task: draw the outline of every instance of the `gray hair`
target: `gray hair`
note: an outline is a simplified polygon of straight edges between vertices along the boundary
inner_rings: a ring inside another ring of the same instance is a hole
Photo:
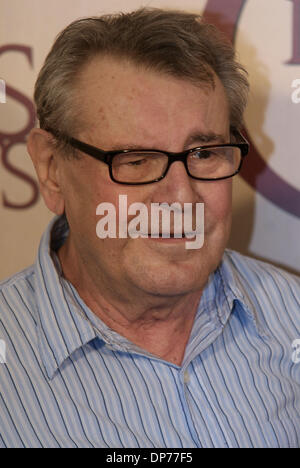
[[[59,132],[73,135],[80,127],[80,107],[76,100],[76,81],[83,66],[93,57],[100,54],[129,60],[136,64],[186,80],[201,86],[207,84],[214,87],[214,72],[220,79],[225,89],[229,104],[231,128],[239,129],[243,124],[243,115],[247,100],[248,88],[247,72],[236,59],[233,47],[220,31],[212,25],[204,23],[199,15],[180,11],[148,8],[141,8],[133,12],[107,15],[80,19],[67,26],[58,36],[42,67],[36,83],[34,96],[41,128],[52,128]]]

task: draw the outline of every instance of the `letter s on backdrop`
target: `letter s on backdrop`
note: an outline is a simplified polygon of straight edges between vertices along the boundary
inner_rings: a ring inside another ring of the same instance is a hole
[[[6,84],[6,95],[11,97],[23,105],[27,111],[28,115],[28,118],[24,128],[20,131],[16,133],[4,133],[0,131],[0,154],[2,163],[5,169],[15,176],[24,181],[30,186],[32,194],[30,199],[23,203],[19,204],[14,203],[9,200],[4,192],[2,192],[2,202],[4,207],[14,209],[25,209],[33,206],[37,201],[39,197],[39,190],[37,181],[20,169],[14,166],[9,160],[9,152],[15,144],[26,144],[26,138],[29,132],[35,126],[35,110],[32,101],[20,92]],[[5,53],[16,52],[24,54],[27,58],[30,65],[32,66],[32,49],[26,46],[13,44],[0,47],[0,56]],[[0,112],[4,112],[7,104],[3,103],[0,106]]]

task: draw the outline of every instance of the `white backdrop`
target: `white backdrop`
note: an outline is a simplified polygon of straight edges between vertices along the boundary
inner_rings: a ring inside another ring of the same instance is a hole
[[[246,254],[268,260],[300,274],[300,158],[299,154],[300,132],[300,0],[184,0],[140,1],[136,0],[12,0],[0,0],[0,78],[6,82],[6,103],[0,103],[0,280],[30,264],[34,261],[40,237],[47,223],[52,217],[39,197],[35,173],[26,151],[26,136],[34,122],[32,102],[33,87],[38,72],[57,34],[70,22],[80,17],[135,9],[141,5],[157,7],[177,8],[205,14],[223,27],[233,40],[241,61],[250,72],[251,94],[246,116],[246,130],[253,147],[246,169],[234,182],[234,208],[233,231],[229,246]]]

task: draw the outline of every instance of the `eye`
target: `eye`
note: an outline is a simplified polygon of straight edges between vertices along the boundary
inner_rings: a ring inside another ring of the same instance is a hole
[[[141,159],[137,159],[130,161],[125,162],[124,164],[130,165],[133,166],[139,166],[143,164],[143,163],[147,161],[146,160],[145,158]]]
[[[193,153],[192,154],[192,158],[197,159],[207,159],[213,156],[214,154],[212,150],[200,150]]]
[[[147,162],[147,158],[145,158],[143,154],[138,154],[132,153],[134,154],[129,153],[131,154],[121,154],[116,156],[114,160],[114,164],[120,166],[139,166]]]

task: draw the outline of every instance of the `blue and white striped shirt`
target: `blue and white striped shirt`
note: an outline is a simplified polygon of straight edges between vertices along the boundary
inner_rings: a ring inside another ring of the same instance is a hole
[[[36,264],[0,284],[0,338],[2,345],[2,362],[0,366],[0,447],[56,447],[151,448],[236,447],[275,448],[300,447],[300,359],[294,359],[292,343],[300,337],[300,279],[274,267],[245,257],[233,251],[226,251],[220,266],[210,278],[200,302],[183,363],[180,367],[151,355],[110,329],[93,314],[81,299],[73,286],[62,277],[59,262],[50,247],[50,239],[58,246],[66,235],[61,219],[54,218],[42,238]]]

